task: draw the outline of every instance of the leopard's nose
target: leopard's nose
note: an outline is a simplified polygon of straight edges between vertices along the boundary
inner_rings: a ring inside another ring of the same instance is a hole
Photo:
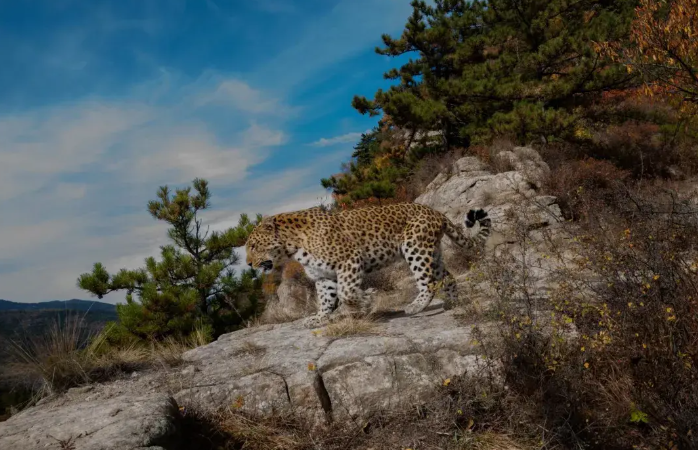
[[[248,265],[251,269],[253,266],[253,264],[252,263],[248,263]]]

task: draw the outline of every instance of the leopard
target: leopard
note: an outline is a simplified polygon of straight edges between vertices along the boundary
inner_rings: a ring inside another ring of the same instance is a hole
[[[317,328],[331,321],[336,310],[343,306],[351,311],[365,311],[369,296],[361,288],[365,275],[388,265],[402,257],[407,263],[418,287],[417,297],[403,310],[408,315],[415,315],[427,308],[439,290],[443,293],[445,309],[452,308],[458,299],[456,281],[444,264],[440,240],[445,235],[462,248],[473,249],[483,246],[491,232],[491,220],[484,209],[470,209],[465,216],[465,229],[456,225],[444,214],[428,206],[411,202],[405,202],[334,211],[321,207],[316,207],[264,217],[253,229],[245,244],[246,262],[250,268],[268,273],[293,259],[303,266],[306,276],[315,284],[318,308],[317,313],[303,320],[306,328]],[[473,236],[473,229],[476,224],[480,227]]]

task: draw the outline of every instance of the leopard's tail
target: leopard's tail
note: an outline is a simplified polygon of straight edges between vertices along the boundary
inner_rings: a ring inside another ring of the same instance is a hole
[[[488,216],[487,212],[482,209],[476,210],[472,209],[466,214],[465,223],[466,229],[473,228],[477,222],[480,228],[475,236],[466,236],[461,229],[452,223],[449,219],[445,218],[445,233],[453,242],[462,247],[469,248],[473,248],[482,244],[487,240],[491,232],[491,220]]]

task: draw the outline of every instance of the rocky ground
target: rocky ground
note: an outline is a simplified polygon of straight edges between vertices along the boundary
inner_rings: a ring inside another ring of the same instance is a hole
[[[409,317],[400,311],[400,303],[410,303],[413,290],[408,271],[396,268],[392,279],[393,292],[377,294],[383,309],[370,323],[344,332],[304,329],[299,321],[253,327],[219,337],[217,341],[185,353],[182,367],[134,374],[128,379],[72,389],[62,395],[47,399],[0,424],[0,449],[107,449],[178,448],[178,423],[183,407],[207,411],[228,408],[263,414],[300,412],[318,424],[333,421],[359,420],[374,411],[424,401],[445,379],[483,369],[480,358],[482,353],[475,331],[491,335],[495,324],[486,313],[493,287],[473,271],[455,271],[465,306],[445,312],[438,300],[417,316]],[[460,158],[447,174],[440,174],[416,201],[432,206],[459,223],[468,208],[483,207],[490,212],[495,231],[483,258],[511,257],[514,265],[524,256],[514,231],[522,226],[536,230],[538,243],[524,255],[535,270],[531,282],[543,293],[555,269],[546,255],[545,243],[567,239],[558,229],[562,219],[554,197],[539,195],[541,182],[549,170],[534,150],[519,148],[498,155],[501,171],[494,173],[475,157]],[[294,298],[308,296],[303,292],[282,298],[276,308],[298,311]],[[458,255],[449,243],[445,243],[447,263]],[[300,285],[283,291],[288,292],[303,290]],[[474,315],[472,304],[478,304],[479,314]]]

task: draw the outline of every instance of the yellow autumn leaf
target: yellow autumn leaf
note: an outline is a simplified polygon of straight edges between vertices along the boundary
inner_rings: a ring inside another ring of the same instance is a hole
[[[443,381],[443,386],[448,386],[450,384],[451,380],[452,379],[448,378]]]

